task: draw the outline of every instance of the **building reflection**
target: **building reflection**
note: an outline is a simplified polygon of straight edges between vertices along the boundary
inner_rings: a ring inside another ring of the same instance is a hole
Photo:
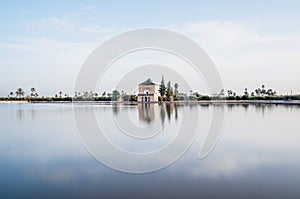
[[[149,123],[152,121],[154,121],[157,117],[158,108],[157,104],[143,103],[142,104],[138,104],[138,108],[139,120],[142,121]]]
[[[138,106],[139,120],[142,121],[149,123],[155,120],[156,119],[160,119],[162,124],[164,124],[166,117],[170,121],[173,116],[173,114],[176,121],[178,118],[178,105],[175,103],[163,103],[159,104],[141,103],[143,104],[138,104]]]
[[[180,105],[176,103],[138,103],[137,108],[138,120],[145,123],[149,124],[157,120],[157,121],[161,121],[162,124],[164,124],[166,120],[170,122],[172,120],[178,120],[180,107],[185,105]],[[112,107],[112,111],[114,115],[116,115],[123,117],[129,117],[128,112],[128,107],[120,105],[113,105]],[[122,114],[120,115],[120,113],[124,113]],[[126,115],[122,115],[125,114],[126,112]]]

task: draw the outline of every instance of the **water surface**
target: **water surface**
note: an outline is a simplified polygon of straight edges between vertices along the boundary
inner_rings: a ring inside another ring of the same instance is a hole
[[[19,105],[0,105],[0,198],[130,198],[199,198],[203,197],[216,198],[300,198],[300,192],[300,139],[299,130],[300,106],[295,106],[255,105],[205,106],[195,105],[178,106],[170,105],[130,106],[98,105],[95,109],[98,121],[105,121],[106,127],[110,129],[109,138],[117,145],[127,150],[143,152],[162,147],[171,141],[182,120],[181,115],[186,111],[192,118],[197,111],[199,118],[198,137],[183,157],[167,168],[155,172],[144,174],[130,174],[119,172],[107,167],[100,163],[88,153],[78,137],[73,120],[72,106],[68,104],[21,104]],[[208,129],[213,107],[225,112],[226,120],[221,138],[210,155],[202,161],[198,159],[199,149]],[[162,128],[160,138],[154,137],[152,141],[145,140],[142,144],[123,133],[114,123],[115,119],[122,119],[122,117],[130,120],[136,126],[150,130]],[[76,105],[81,107],[82,114],[89,114],[93,105]]]

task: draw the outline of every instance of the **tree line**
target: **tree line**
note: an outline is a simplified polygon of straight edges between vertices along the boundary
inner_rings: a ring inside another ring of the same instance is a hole
[[[187,100],[196,101],[223,100],[300,100],[300,95],[294,95],[290,94],[284,95],[278,95],[276,91],[263,85],[251,91],[247,88],[244,89],[243,93],[239,95],[234,91],[230,89],[228,90],[221,89],[220,93],[209,95],[203,95],[196,91],[190,90],[190,94],[179,92],[179,84],[177,83],[172,84],[169,80],[166,85],[164,77],[163,75],[158,89],[159,95],[159,101],[185,101]],[[96,92],[90,91],[86,91],[80,92],[76,91],[73,96],[60,91],[52,97],[48,97],[40,96],[35,88],[33,87],[29,89],[29,94],[26,94],[23,88],[19,88],[14,92],[10,92],[7,97],[0,98],[0,100],[16,100],[39,101],[116,101],[120,99],[123,101],[128,101],[133,102],[137,101],[137,95],[133,94],[128,94],[122,90],[121,92],[115,89],[110,93],[105,91],[100,94]]]

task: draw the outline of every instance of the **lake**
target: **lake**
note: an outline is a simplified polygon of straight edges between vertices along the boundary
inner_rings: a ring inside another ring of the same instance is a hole
[[[162,148],[176,138],[176,129],[180,128],[184,119],[191,120],[196,117],[199,121],[196,137],[189,148],[177,161],[165,168],[147,173],[135,174],[117,171],[98,161],[88,150],[76,129],[73,114],[73,108],[71,104],[21,104],[7,105],[1,104],[0,109],[0,162],[0,198],[300,198],[300,122],[300,106],[268,105],[185,105],[176,106],[172,104],[125,105],[92,105],[82,104],[74,105],[80,115],[84,118],[88,118],[92,111],[95,115],[96,119],[103,128],[109,140],[114,144],[128,151],[144,153]],[[225,114],[225,122],[219,140],[209,155],[203,159],[198,158],[201,147],[209,128],[214,108]],[[136,133],[135,128],[143,129],[140,134],[145,138],[141,139],[124,133],[124,128],[133,129],[131,133]],[[113,157],[126,162],[123,157]],[[151,132],[161,132],[152,135]]]

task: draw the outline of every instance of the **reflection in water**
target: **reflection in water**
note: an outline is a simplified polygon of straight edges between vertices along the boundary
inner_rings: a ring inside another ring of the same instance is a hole
[[[166,115],[167,115],[168,120],[170,121],[174,113],[175,120],[178,120],[178,109],[179,105],[175,103],[162,103],[158,105],[158,104],[145,103],[142,103],[138,104],[139,119],[148,123],[152,122],[159,117],[163,125],[164,124]],[[158,112],[160,112],[160,117],[158,114]]]
[[[157,105],[155,108],[153,104],[147,103],[141,103],[139,104],[138,105],[139,118],[141,121],[145,121],[145,122],[149,123],[157,117]]]
[[[221,105],[217,106],[205,105],[181,105],[164,103],[160,104],[147,104],[129,107],[104,105],[91,106],[87,105],[78,105],[83,115],[90,116],[94,111],[107,118],[112,115],[116,117],[129,117],[122,112],[131,112],[140,121],[147,124],[146,129],[151,128],[155,122],[165,127],[164,132],[178,125],[182,112],[192,115],[198,110],[200,114],[199,136],[184,156],[168,168],[149,174],[133,175],[117,172],[104,166],[94,159],[84,150],[74,128],[72,110],[71,106],[55,104],[51,105],[0,105],[0,155],[1,159],[0,176],[0,198],[145,198],[299,198],[300,194],[299,186],[300,178],[300,139],[299,130],[300,106],[262,105]],[[198,161],[197,156],[204,132],[208,129],[213,107],[226,111],[226,121],[222,138],[208,158]],[[108,128],[113,129],[114,123],[107,124]],[[117,141],[121,142],[122,138],[116,134]],[[142,143],[141,147],[146,148],[148,143]],[[126,143],[130,149],[133,142]]]
[[[19,121],[23,121],[22,120],[24,116],[24,110],[23,109],[19,109],[18,111],[17,109],[17,117]]]
[[[165,116],[165,108],[164,104],[162,104],[160,110],[160,114],[162,126],[164,126]]]
[[[175,119],[178,120],[178,106],[177,105],[173,106],[175,107]]]
[[[119,106],[117,105],[112,105],[112,109],[114,114],[118,114],[119,110]]]
[[[171,115],[171,111],[173,111],[172,107],[168,104],[166,104],[166,110],[168,119],[170,122]]]
[[[32,119],[34,120],[35,118],[35,111],[34,107],[32,107],[30,113],[32,114],[30,114]]]

